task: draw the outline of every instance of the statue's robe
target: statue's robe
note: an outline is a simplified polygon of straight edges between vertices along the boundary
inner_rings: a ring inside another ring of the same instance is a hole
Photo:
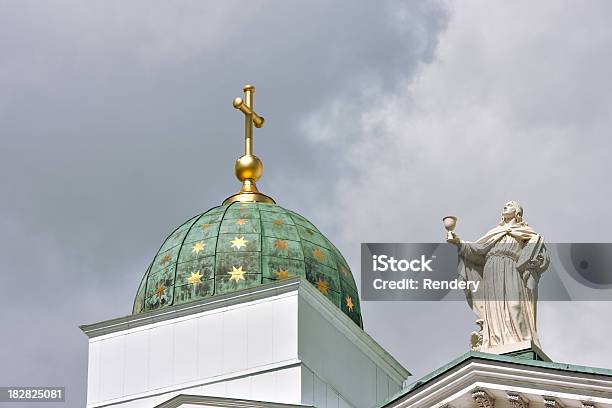
[[[548,267],[550,260],[545,247],[543,238],[530,227],[523,223],[511,225],[507,224],[499,225],[489,231],[474,243],[464,242],[459,243],[459,275],[463,280],[482,281],[476,294],[466,290],[466,296],[470,306],[480,319],[484,320],[482,349],[531,340],[539,346],[536,328],[537,285],[541,275]]]

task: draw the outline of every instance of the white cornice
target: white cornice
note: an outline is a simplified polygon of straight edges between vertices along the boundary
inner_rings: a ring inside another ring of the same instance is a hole
[[[279,295],[298,290],[301,280],[300,276],[281,281],[262,285],[252,288],[217,296],[199,301],[179,305],[141,314],[122,317],[87,325],[80,326],[80,329],[90,338],[96,337],[129,329],[190,315],[240,304]]]
[[[412,408],[428,408],[450,404],[476,389],[482,389],[492,391],[514,392],[524,396],[531,395],[552,397],[564,400],[583,401],[587,400],[606,406],[612,406],[612,376],[590,373],[581,373],[552,368],[530,366],[514,363],[472,358],[415,388],[411,391],[389,403],[385,407]]]
[[[185,404],[198,405],[210,407],[229,408],[290,408],[301,407],[305,408],[311,406],[277,403],[267,402],[263,401],[247,400],[228,398],[214,397],[195,395],[181,394],[156,406],[155,408],[178,408]]]

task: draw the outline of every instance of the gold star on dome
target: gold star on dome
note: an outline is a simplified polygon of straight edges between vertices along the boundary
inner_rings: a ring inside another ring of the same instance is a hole
[[[276,275],[277,279],[282,280],[280,279],[285,279],[289,277],[289,271],[286,269],[284,269],[280,268],[276,273]]]
[[[247,244],[249,241],[244,239],[244,237],[235,237],[235,239],[231,241],[229,241],[233,244],[231,246],[232,248],[241,249],[241,248],[246,246],[246,242]]]
[[[141,313],[143,309],[143,305],[141,301],[139,300],[136,304],[135,310],[136,308],[136,313]]]
[[[246,273],[241,265],[239,268],[232,266],[232,271],[227,272],[230,276],[229,280],[231,281],[233,280],[237,283],[241,280],[245,280],[244,275]]]
[[[164,295],[166,288],[167,287],[163,284],[165,283],[158,283],[155,291],[157,297],[160,298]]]
[[[353,299],[349,296],[346,296],[345,301],[346,301],[346,305],[349,312],[352,312],[354,307],[352,300]]]
[[[316,284],[316,288],[323,294],[325,295],[327,294],[329,289],[329,285],[328,282],[322,279],[319,279]]]
[[[198,254],[204,249],[205,245],[203,242],[196,242],[192,247],[192,253],[194,253]]]
[[[246,219],[239,219],[234,223],[237,225],[243,226],[244,225],[248,222],[247,221]]]
[[[348,272],[347,268],[343,265],[340,265],[340,270],[343,275],[348,276]]]
[[[279,226],[283,225],[284,222],[283,221],[279,219],[276,219],[272,221],[273,224],[277,226]]]
[[[309,235],[314,235],[314,231],[312,229],[308,228],[306,230]]]
[[[197,284],[201,282],[201,279],[203,275],[199,272],[201,271],[199,270],[195,272],[192,272],[190,276],[187,281],[188,281],[188,284]]]
[[[276,249],[281,250],[286,250],[288,249],[288,245],[287,241],[281,239],[277,239],[274,244]]]
[[[210,224],[206,223],[201,225],[200,224],[200,228],[203,230],[207,230],[210,226]]]
[[[324,261],[326,257],[324,252],[323,252],[318,248],[316,248],[316,249],[312,251],[312,254],[315,259],[320,262]]]
[[[169,262],[171,261],[172,257],[168,254],[161,259],[161,260],[159,264],[162,266],[163,266]]]

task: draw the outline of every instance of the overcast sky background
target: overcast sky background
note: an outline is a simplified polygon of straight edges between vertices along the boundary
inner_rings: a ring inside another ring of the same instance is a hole
[[[0,1],[0,245],[2,290],[0,301],[0,385],[66,385],[69,407],[83,407],[86,394],[87,338],[76,326],[129,314],[140,278],[166,235],[185,220],[216,205],[238,188],[232,165],[243,149],[243,119],[230,105],[246,83],[257,85],[256,110],[266,117],[266,127],[255,134],[255,153],[264,160],[265,174],[258,186],[283,206],[305,215],[345,253],[358,280],[360,242],[430,242],[444,239],[441,217],[452,212],[460,217],[457,231],[463,239],[475,239],[498,222],[501,205],[511,198],[524,204],[526,220],[551,242],[610,242],[612,95],[612,3],[607,1],[471,2],[411,1],[248,1]],[[365,330],[418,378],[466,351],[474,318],[464,303],[363,303]],[[540,303],[539,330],[544,350],[556,361],[612,368],[610,303]]]

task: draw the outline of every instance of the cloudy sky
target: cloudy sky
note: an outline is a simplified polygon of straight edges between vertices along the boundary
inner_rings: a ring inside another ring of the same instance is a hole
[[[0,1],[0,244],[2,291],[0,298],[0,385],[66,385],[69,407],[83,407],[86,394],[87,339],[76,326],[129,314],[139,280],[165,236],[186,219],[216,205],[239,187],[231,169],[242,149],[243,119],[230,105],[247,82],[257,85],[256,106],[268,122],[256,135],[255,152],[266,164],[260,188],[283,206],[304,214],[343,251],[358,278],[360,241],[438,242],[444,238],[440,217],[452,212],[460,217],[457,231],[463,239],[474,239],[496,223],[502,203],[513,198],[524,204],[526,220],[551,242],[610,242],[612,98],[612,24],[612,3],[604,1],[574,2],[312,1],[57,1]],[[366,302],[363,306],[365,329],[418,378],[464,352],[474,319],[466,305],[455,303]],[[539,326],[543,349],[556,361],[612,367],[610,303],[540,303]]]

